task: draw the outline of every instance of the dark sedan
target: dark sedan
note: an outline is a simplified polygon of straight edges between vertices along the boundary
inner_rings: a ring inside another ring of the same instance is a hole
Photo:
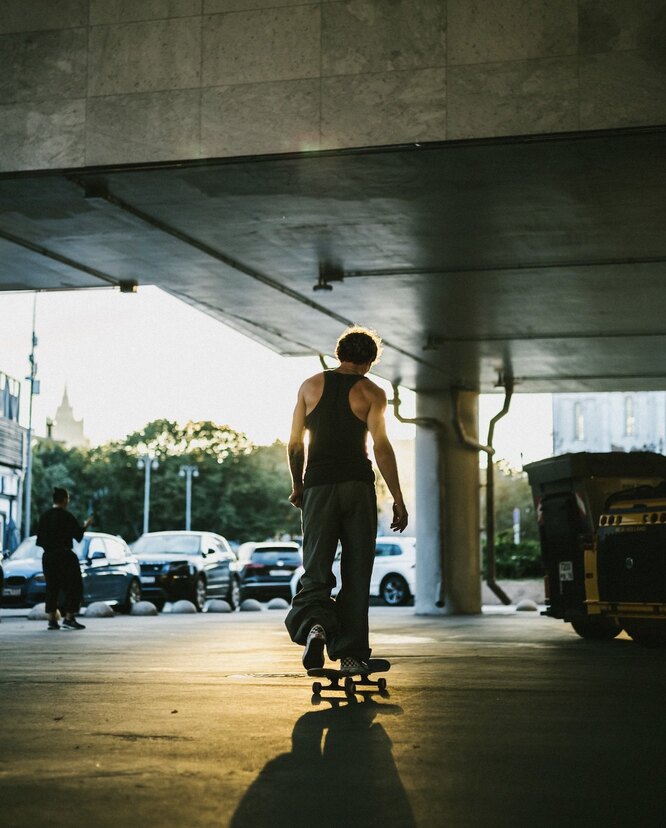
[[[255,598],[259,600],[268,600],[275,597],[281,597],[290,602],[292,597],[290,584],[293,573],[302,563],[300,546],[294,542],[265,542],[256,544],[250,555],[249,559],[243,566],[241,572],[241,598]]]
[[[234,610],[239,605],[239,583],[236,557],[224,537],[208,532],[166,531],[143,534],[133,545],[133,552],[139,560],[141,568],[141,582],[144,597],[161,608],[166,601],[190,600],[201,612],[208,597],[226,599]]]
[[[75,544],[74,549],[80,562],[83,582],[83,604],[89,604],[96,601],[102,601],[129,613],[134,603],[141,599],[140,572],[138,563],[126,543],[119,537],[97,532],[86,532],[82,541]],[[23,541],[9,558],[3,562],[5,577],[2,589],[2,606],[7,607],[30,607],[45,601],[46,586],[42,566],[43,549],[37,545],[34,536]]]

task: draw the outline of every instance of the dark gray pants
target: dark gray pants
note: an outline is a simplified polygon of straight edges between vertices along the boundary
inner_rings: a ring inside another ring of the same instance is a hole
[[[293,642],[304,645],[309,631],[314,624],[321,624],[326,632],[329,657],[334,660],[350,655],[366,660],[370,655],[368,636],[369,585],[374,561],[377,521],[377,511],[374,484],[356,481],[346,481],[342,483],[315,486],[305,489],[302,508],[303,532],[303,562],[305,571],[301,579],[301,588],[294,598],[285,622]],[[339,540],[341,544],[341,588],[335,600],[331,598],[331,590],[335,584],[332,567]]]

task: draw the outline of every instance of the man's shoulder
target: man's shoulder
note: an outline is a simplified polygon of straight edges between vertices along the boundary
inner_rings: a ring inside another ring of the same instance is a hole
[[[305,404],[306,408],[311,409],[321,396],[324,388],[324,376],[323,371],[308,378],[301,384],[299,391],[299,399]]]
[[[366,376],[356,385],[363,391],[363,393],[375,402],[386,402],[386,395],[383,389],[377,384]]]
[[[324,372],[319,372],[309,377],[304,380],[301,386],[302,389],[312,388],[318,386],[322,384],[324,380]]]

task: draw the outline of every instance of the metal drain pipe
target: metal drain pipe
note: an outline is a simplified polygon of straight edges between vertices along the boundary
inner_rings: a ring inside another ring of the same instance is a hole
[[[461,442],[473,449],[487,453],[486,488],[486,564],[484,576],[486,583],[492,592],[507,606],[513,602],[496,581],[495,526],[494,465],[494,457],[495,451],[493,445],[495,424],[508,413],[513,392],[513,378],[504,378],[500,376],[497,383],[505,389],[504,403],[501,410],[490,420],[486,445],[480,443],[466,434],[459,415],[458,396],[458,389],[452,389],[454,418],[453,424]]]
[[[399,388],[397,384],[392,383],[393,393],[393,398],[388,402],[393,406],[394,415],[399,422],[407,424],[412,424],[442,430],[443,425],[438,419],[424,417],[408,418],[403,417],[399,411],[401,401],[399,395]]]
[[[513,377],[504,378],[500,377],[497,384],[504,387],[505,391],[504,403],[502,409],[490,420],[486,445],[481,444],[466,435],[459,417],[457,392],[454,392],[454,425],[459,436],[465,444],[480,451],[484,451],[487,455],[486,488],[486,555],[485,581],[493,593],[506,605],[512,604],[511,600],[496,581],[495,524],[494,449],[493,445],[495,424],[508,413],[513,392]]]
[[[488,586],[495,595],[506,605],[512,604],[511,600],[496,581],[495,525],[494,465],[493,453],[488,455],[487,464],[486,487],[486,567],[485,578]],[[495,424],[508,413],[513,392],[513,378],[506,378],[503,382],[505,390],[505,396],[503,408],[490,420],[487,441],[488,445],[492,450]]]

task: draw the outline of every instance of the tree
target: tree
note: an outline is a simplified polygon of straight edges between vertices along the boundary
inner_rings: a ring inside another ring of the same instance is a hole
[[[531,491],[527,477],[524,472],[514,469],[505,461],[501,461],[496,464],[495,477],[495,547],[496,575],[501,578],[541,577],[543,573],[538,529]],[[515,508],[520,509],[520,543],[514,544],[513,513]],[[482,549],[485,570],[485,542]]]
[[[234,456],[224,469],[221,498],[227,511],[228,530],[231,537],[248,539],[267,538],[284,534],[297,535],[301,532],[300,512],[289,503],[288,498],[292,487],[286,457],[286,445],[276,440],[271,446],[254,447],[254,451]]]
[[[513,538],[513,512],[515,508],[520,509],[520,532],[522,540],[538,540],[539,536],[531,491],[526,473],[513,468],[505,461],[501,461],[496,464],[495,477],[495,509],[496,535],[503,538],[509,535]]]
[[[184,425],[163,419],[151,422],[122,441],[113,441],[89,450],[68,449],[50,440],[40,441],[35,448],[33,464],[33,500],[37,517],[50,504],[51,488],[61,484],[71,490],[73,512],[82,519],[91,507],[95,518],[93,527],[132,540],[141,535],[143,522],[144,475],[137,468],[137,460],[150,452],[160,464],[151,477],[150,526],[151,531],[183,529],[185,524],[185,483],[179,472],[182,465],[195,465],[199,473],[192,487],[192,526],[196,529],[218,532],[233,540],[262,539],[286,533],[300,533],[300,513],[287,501],[291,486],[286,459],[286,446],[277,440],[272,446],[254,446],[244,434],[209,421],[189,422]]]
[[[32,486],[30,534],[35,534],[40,515],[52,506],[52,493],[54,486],[66,487],[72,493],[71,508],[76,512],[85,512],[86,505],[81,493],[82,485],[84,481],[86,460],[85,453],[77,449],[66,449],[60,444],[49,440],[37,441],[32,450]]]

